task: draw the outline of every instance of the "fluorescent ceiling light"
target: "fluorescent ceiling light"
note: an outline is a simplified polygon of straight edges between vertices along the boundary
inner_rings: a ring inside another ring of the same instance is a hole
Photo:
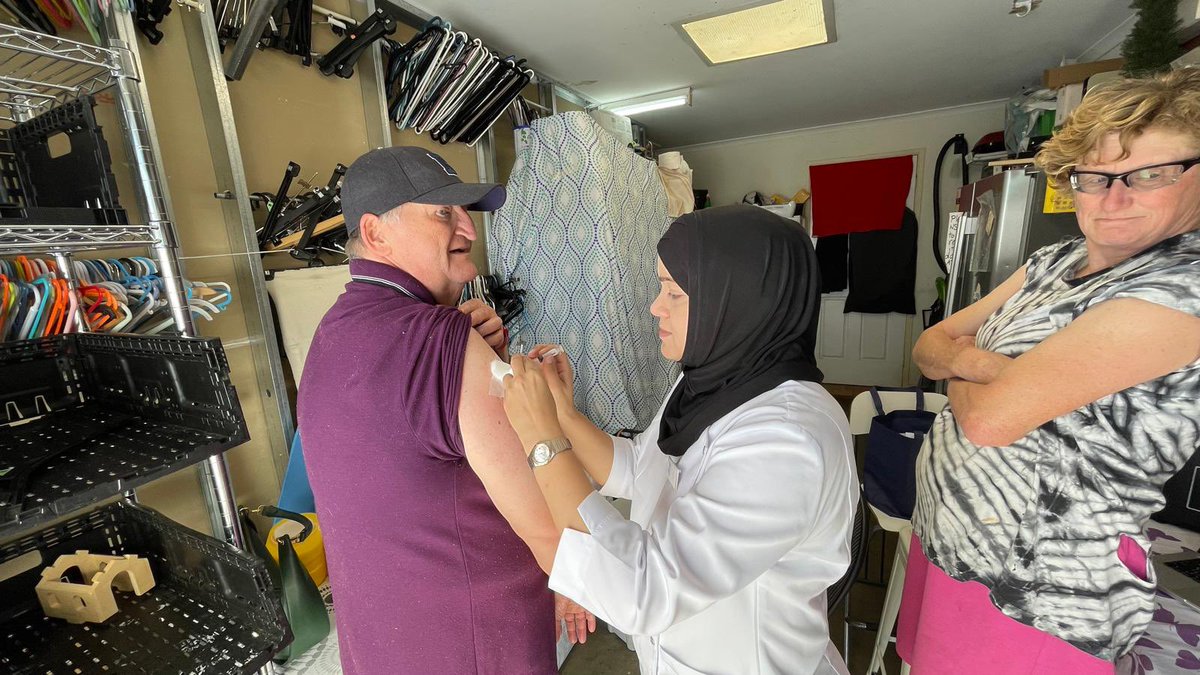
[[[601,108],[615,114],[628,117],[647,112],[691,104],[691,87],[686,87],[680,89],[606,103]]]
[[[754,7],[720,15],[699,18],[681,23],[678,27],[706,61],[712,65],[762,56],[828,43],[834,41],[832,0],[779,0]]]

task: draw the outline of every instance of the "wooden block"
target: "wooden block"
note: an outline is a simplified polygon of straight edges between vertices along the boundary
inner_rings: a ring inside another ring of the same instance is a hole
[[[319,223],[314,228],[312,237],[319,236],[340,226],[343,226],[345,222],[344,215],[340,214]],[[300,231],[289,235],[283,238],[278,245],[268,243],[264,250],[288,249],[293,247],[300,242],[304,232]]]
[[[1045,70],[1043,77],[1043,87],[1050,89],[1057,89],[1063,86],[1086,81],[1088,77],[1097,73],[1120,70],[1124,65],[1124,58],[1117,58],[1088,63],[1068,65]]]
[[[992,161],[988,163],[988,167],[1002,167],[1009,168],[1019,166],[1033,165],[1034,159],[1032,158],[1021,158],[1019,159],[1011,159]]]

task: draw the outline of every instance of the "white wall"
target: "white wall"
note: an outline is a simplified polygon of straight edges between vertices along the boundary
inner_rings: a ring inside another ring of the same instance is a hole
[[[932,180],[935,161],[944,143],[957,133],[964,133],[970,146],[984,134],[1003,129],[1004,107],[1002,102],[990,102],[955,108],[690,146],[678,148],[694,171],[693,186],[709,189],[713,205],[736,203],[750,190],[791,195],[802,187],[809,187],[809,165],[910,154],[918,155],[916,212],[920,229],[916,292],[918,312],[932,303],[936,296],[934,280],[940,274],[932,253]],[[951,155],[944,163],[942,188],[943,216],[954,208],[956,189],[961,182],[958,159]],[[919,312],[910,329],[910,347],[921,329]],[[905,380],[914,382],[917,374],[908,367]]]

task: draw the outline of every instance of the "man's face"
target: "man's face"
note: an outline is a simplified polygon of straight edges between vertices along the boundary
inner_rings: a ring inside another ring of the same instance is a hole
[[[464,285],[478,275],[477,268],[469,255],[477,236],[475,225],[463,207],[406,203],[379,219],[379,243],[386,253],[386,262],[406,271],[428,288],[440,304],[455,305]]]

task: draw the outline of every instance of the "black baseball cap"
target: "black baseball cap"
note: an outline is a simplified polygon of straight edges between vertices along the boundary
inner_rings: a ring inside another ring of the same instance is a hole
[[[506,199],[506,191],[503,185],[487,183],[463,183],[453,168],[437,154],[424,148],[408,146],[374,149],[355,160],[346,173],[341,190],[341,202],[347,230],[352,234],[358,230],[361,217],[368,213],[380,215],[405,203],[414,203],[463,207],[475,211],[493,211],[501,207]]]

